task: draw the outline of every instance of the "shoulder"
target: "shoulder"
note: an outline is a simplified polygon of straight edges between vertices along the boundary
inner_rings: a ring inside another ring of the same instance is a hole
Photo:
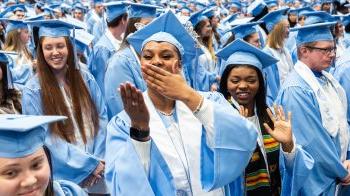
[[[30,91],[40,91],[41,89],[39,78],[37,74],[31,78],[26,84],[23,89],[23,91],[29,90]]]

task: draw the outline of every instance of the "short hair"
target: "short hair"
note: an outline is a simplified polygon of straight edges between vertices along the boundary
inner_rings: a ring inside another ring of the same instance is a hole
[[[128,16],[128,14],[126,13],[123,14],[117,17],[111,21],[110,22],[106,21],[108,27],[116,27],[120,24],[122,20],[126,20]]]

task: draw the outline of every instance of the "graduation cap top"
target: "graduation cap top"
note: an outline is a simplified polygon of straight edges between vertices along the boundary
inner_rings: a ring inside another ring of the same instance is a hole
[[[46,129],[45,125],[49,123],[59,121],[67,118],[63,116],[39,116],[17,115],[8,115],[0,115],[0,157],[7,158],[18,158],[27,156],[34,153],[41,147],[44,145],[46,134]]]
[[[173,44],[179,51],[182,57],[183,65],[190,61],[192,61],[193,57],[197,55],[202,54],[202,50],[198,47],[195,47],[198,45],[195,38],[189,34],[185,28],[177,18],[170,10],[168,12],[157,18],[146,26],[132,34],[127,37],[128,42],[133,46],[138,53],[140,53],[145,44],[151,41],[164,41]]]
[[[331,31],[331,26],[335,25],[337,23],[335,22],[325,22],[323,23],[318,23],[309,25],[305,25],[301,27],[296,27],[289,30],[292,31],[297,31],[296,42],[297,46],[299,46],[303,44],[308,43],[319,41],[331,41],[334,39],[332,34]]]
[[[224,48],[219,51],[216,55],[217,56],[225,60],[226,60],[224,66],[225,67],[232,64],[246,65],[250,65],[256,67],[260,70],[262,71],[264,68],[269,66],[278,62],[278,60],[273,57],[260,49],[240,39],[236,39],[231,43]]]
[[[260,20],[264,22],[266,25],[266,29],[269,31],[267,32],[271,32],[275,26],[276,25],[280,22],[285,19],[287,19],[287,17],[286,15],[289,9],[290,8],[285,8],[281,9],[270,12],[262,18]]]
[[[36,26],[39,27],[39,37],[69,37],[70,35],[70,30],[73,29],[82,29],[85,27],[79,26],[77,25],[61,19],[55,19],[51,20],[46,20],[30,21],[26,21],[26,23],[32,26]]]
[[[130,2],[129,13],[128,17],[131,18],[155,18],[157,15],[157,9],[158,9],[162,7],[147,4],[131,3]]]

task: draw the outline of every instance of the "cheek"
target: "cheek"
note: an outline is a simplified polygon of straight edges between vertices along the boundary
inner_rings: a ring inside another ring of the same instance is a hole
[[[253,92],[254,96],[256,95],[259,89],[259,82],[257,82],[255,83],[251,85],[250,84],[251,88],[252,92]]]
[[[231,95],[231,96],[235,97],[235,91],[237,90],[237,86],[239,85],[233,83],[229,81],[227,83],[227,90]]]
[[[14,179],[10,180],[4,179],[0,177],[0,195],[6,196],[15,195],[17,194],[17,190],[19,190],[20,184],[19,180]]]
[[[41,187],[41,191],[43,194],[46,190],[48,186],[50,178],[50,170],[48,162],[47,164],[46,162],[45,166],[36,172],[36,174],[39,186]]]

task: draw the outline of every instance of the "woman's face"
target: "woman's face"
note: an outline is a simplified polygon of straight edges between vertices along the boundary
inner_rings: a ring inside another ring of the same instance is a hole
[[[180,58],[178,53],[176,47],[171,44],[167,42],[161,42],[149,41],[144,47],[142,51],[141,58],[141,65],[143,66],[147,64],[152,64],[172,73],[177,72],[181,70],[180,62]]]
[[[20,29],[20,39],[23,44],[27,44],[30,39],[30,35],[28,29]]]
[[[291,22],[296,23],[297,21],[297,15],[295,14],[289,14],[288,17]]]
[[[41,149],[34,153],[28,156],[21,158],[0,158],[0,195],[5,196],[23,195],[24,196],[43,196],[48,186],[50,177],[50,167],[45,153],[42,147]]]
[[[250,67],[244,66],[240,66],[242,67],[237,67],[232,69],[228,77],[227,82],[227,89],[230,94],[239,104],[244,106],[249,105],[255,102],[255,97],[258,91],[259,87],[259,79],[256,70]]]
[[[288,20],[283,20],[282,22],[284,26],[284,30],[283,34],[284,32],[284,37],[285,39],[289,37],[289,32],[290,26]]]
[[[49,66],[53,69],[57,71],[62,70],[66,67],[68,56],[68,49],[66,41],[64,37],[50,38],[52,37],[45,37],[42,42],[42,48],[45,60]]]
[[[261,46],[260,39],[259,40],[259,35],[256,31],[256,33],[251,34],[247,41],[249,43],[257,47],[258,48],[262,47]]]
[[[205,37],[209,37],[211,35],[212,29],[211,25],[210,24],[209,20],[205,20],[205,24],[202,28],[200,34],[201,32],[201,36],[202,38]]]

